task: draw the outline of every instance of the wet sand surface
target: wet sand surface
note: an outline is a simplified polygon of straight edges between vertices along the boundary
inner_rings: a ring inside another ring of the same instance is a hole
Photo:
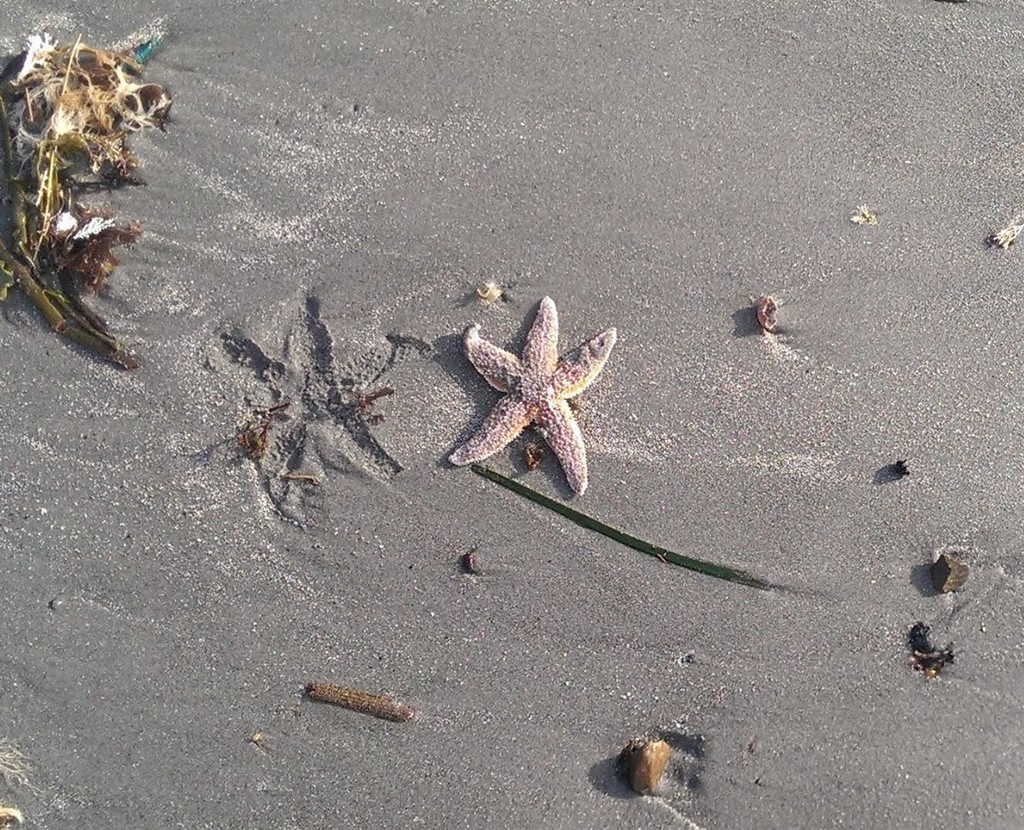
[[[1020,251],[986,248],[985,237],[1021,211],[1021,25],[1012,2],[905,0],[648,4],[512,2],[211,4],[174,0],[159,7],[169,35],[146,72],[176,97],[169,126],[135,140],[147,184],[101,198],[144,228],[97,307],[144,362],[124,373],[57,339],[17,293],[1,307],[0,551],[4,555],[0,738],[32,762],[31,787],[0,784],[0,802],[20,807],[29,827],[683,827],[1020,827],[1024,821],[1021,514]],[[623,530],[685,554],[735,566],[797,590],[762,592],[669,567],[570,523],[444,460],[499,399],[461,353],[462,330],[476,322],[494,343],[518,352],[542,296],[557,301],[564,349],[614,325],[619,340],[601,377],[583,396],[591,487],[574,499],[551,452],[533,473],[523,463],[526,434],[488,464]],[[104,46],[153,21],[150,3],[10,2],[0,9],[0,53],[11,54],[40,29]],[[633,735],[664,733],[674,751],[658,797],[634,796],[615,774],[614,756]],[[328,681],[394,697],[418,712],[394,724],[303,698],[308,682]],[[244,458],[233,437],[240,418],[288,399],[260,464]],[[912,668],[906,633],[920,619],[957,660],[931,681]],[[931,589],[925,568],[941,551],[957,551],[972,568],[966,586],[945,596]],[[751,300],[768,292],[779,300],[779,333],[758,330]],[[485,305],[474,292],[487,279],[505,287],[505,299]],[[882,467],[907,458],[911,476],[877,484]],[[862,203],[878,213],[877,227],[849,221]],[[462,574],[458,557],[474,548],[481,575]],[[319,483],[281,479],[284,471],[314,474]],[[394,389],[361,409],[360,394]]]

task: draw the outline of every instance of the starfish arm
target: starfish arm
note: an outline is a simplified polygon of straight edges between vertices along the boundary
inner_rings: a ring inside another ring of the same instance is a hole
[[[556,366],[558,356],[557,352],[558,332],[558,314],[554,301],[549,297],[544,297],[540,304],[537,314],[528,335],[523,354],[523,361],[525,372],[534,375],[549,376]]]
[[[559,361],[552,378],[552,384],[556,397],[564,399],[571,398],[582,392],[598,377],[604,366],[617,339],[616,329],[612,328],[582,344]]]
[[[475,433],[449,456],[449,461],[456,466],[464,466],[484,459],[499,451],[516,438],[532,420],[532,413],[527,405],[516,395],[507,395],[493,408]]]
[[[476,369],[493,388],[506,392],[519,381],[522,375],[522,366],[518,357],[494,345],[479,335],[480,325],[473,325],[467,329],[464,338],[464,350],[467,357]]]
[[[571,489],[578,494],[583,494],[588,485],[588,469],[586,451],[582,434],[576,419],[565,400],[556,398],[542,408],[537,417],[538,422],[544,430],[546,440],[559,460]]]

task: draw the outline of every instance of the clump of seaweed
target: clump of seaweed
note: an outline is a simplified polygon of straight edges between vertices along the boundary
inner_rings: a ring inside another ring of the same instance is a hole
[[[930,639],[930,626],[920,621],[913,625],[908,635],[908,643],[911,650],[913,666],[927,678],[931,679],[937,677],[946,666],[954,663],[954,655],[952,643],[941,649],[934,646]]]
[[[860,205],[852,216],[850,221],[856,224],[867,225],[878,225],[878,218],[876,213],[870,209],[869,205]]]
[[[0,127],[3,133],[4,169],[12,209],[13,244],[0,243],[0,301],[15,284],[21,288],[55,331],[128,369],[140,365],[84,301],[83,296],[101,290],[118,262],[114,249],[135,243],[140,233],[137,223],[118,224],[108,211],[81,202],[83,190],[140,183],[135,172],[141,163],[128,146],[129,135],[151,126],[164,130],[171,107],[171,96],[161,85],[142,82],[143,63],[162,39],[158,34],[128,51],[110,51],[81,43],[60,44],[46,34],[32,36],[24,50],[9,63],[0,77]]]

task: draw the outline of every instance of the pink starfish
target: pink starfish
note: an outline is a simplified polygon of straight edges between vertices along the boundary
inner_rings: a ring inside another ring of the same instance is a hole
[[[558,316],[554,301],[546,296],[541,303],[520,358],[481,338],[479,325],[469,326],[464,337],[464,350],[471,363],[492,387],[507,393],[490,412],[476,432],[449,456],[450,463],[460,466],[483,460],[502,449],[532,423],[537,423],[562,466],[572,490],[582,495],[588,484],[587,458],[582,433],[567,402],[587,388],[599,375],[617,339],[616,329],[611,328],[584,343],[560,360],[558,354]]]

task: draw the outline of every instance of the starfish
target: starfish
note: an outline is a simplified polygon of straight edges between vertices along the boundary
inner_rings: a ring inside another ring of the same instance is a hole
[[[582,433],[567,401],[584,391],[599,375],[617,339],[616,329],[611,328],[584,343],[560,359],[558,355],[558,314],[553,300],[546,296],[541,302],[521,357],[499,348],[480,336],[480,325],[469,326],[464,335],[464,350],[471,363],[493,388],[506,393],[488,415],[476,432],[450,455],[449,460],[454,465],[463,466],[485,459],[505,447],[532,423],[537,423],[562,466],[571,489],[581,495],[588,485],[587,459]]]

